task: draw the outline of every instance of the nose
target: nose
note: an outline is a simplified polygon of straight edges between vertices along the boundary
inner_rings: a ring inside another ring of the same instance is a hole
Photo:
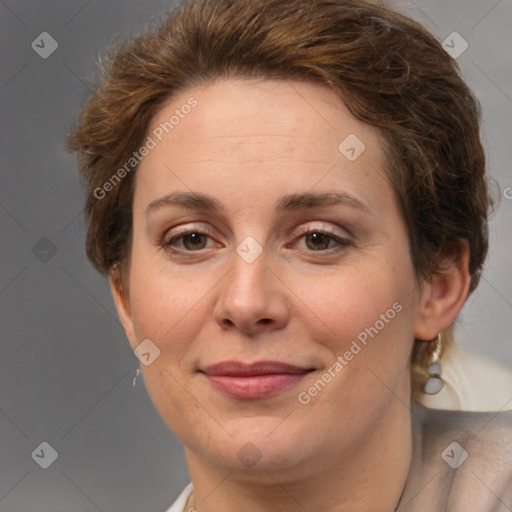
[[[234,256],[234,266],[222,281],[220,291],[214,309],[214,318],[223,330],[238,330],[249,336],[284,328],[289,319],[289,302],[286,295],[286,288],[282,282],[268,266],[264,253],[255,261],[249,264],[236,254]]]

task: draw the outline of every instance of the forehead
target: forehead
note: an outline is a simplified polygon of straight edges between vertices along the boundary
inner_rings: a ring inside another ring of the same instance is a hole
[[[155,146],[142,161],[137,171],[136,199],[143,197],[146,202],[166,192],[162,189],[215,188],[222,182],[231,192],[245,184],[247,193],[258,190],[256,185],[266,181],[268,193],[285,188],[294,192],[317,185],[329,188],[340,183],[344,177],[349,179],[348,187],[364,189],[372,179],[381,188],[384,180],[384,156],[377,130],[355,119],[341,99],[326,86],[307,82],[276,80],[255,81],[243,80],[221,80],[209,85],[181,93],[165,104],[153,118],[148,129],[148,136],[155,140]],[[349,158],[355,152],[361,154],[355,159]]]
[[[289,145],[298,149],[303,147],[298,138],[314,139],[321,132],[325,138],[329,131],[329,137],[325,142],[339,141],[354,130],[358,131],[363,138],[378,138],[377,130],[355,119],[339,96],[326,86],[309,82],[274,80],[219,80],[209,85],[181,93],[163,105],[150,124],[149,131],[151,132],[167,122],[175,111],[178,115],[180,110],[190,110],[185,106],[192,96],[197,102],[197,106],[193,108],[189,114],[182,115],[178,125],[172,127],[167,141],[179,144],[202,143],[222,137],[231,137],[231,145],[236,146],[240,137],[280,137],[286,142],[285,138],[290,136]],[[320,152],[324,149],[324,145],[316,146]],[[263,139],[259,144],[266,144]]]

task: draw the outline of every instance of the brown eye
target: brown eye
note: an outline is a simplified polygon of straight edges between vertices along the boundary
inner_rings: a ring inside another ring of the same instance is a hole
[[[206,246],[208,236],[202,233],[196,232],[192,232],[181,236],[183,239],[183,244],[186,249],[191,250],[199,250],[205,248]]]
[[[319,232],[313,232],[306,235],[305,239],[308,249],[315,250],[323,250],[327,249],[331,241],[333,241],[333,237]]]
[[[208,248],[208,243],[211,238],[207,232],[203,232],[196,230],[190,230],[175,235],[162,244],[165,249],[174,252],[179,252],[183,253],[197,251]]]
[[[337,250],[350,245],[349,240],[335,235],[329,232],[324,232],[320,230],[312,230],[303,234],[306,248],[313,251],[324,251],[332,249]]]

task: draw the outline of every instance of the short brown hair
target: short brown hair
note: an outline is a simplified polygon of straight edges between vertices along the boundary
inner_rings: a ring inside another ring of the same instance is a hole
[[[400,202],[409,233],[411,257],[419,282],[437,271],[440,252],[458,251],[461,238],[469,243],[470,293],[477,286],[488,247],[487,218],[491,203],[485,173],[485,156],[479,134],[480,110],[478,102],[462,78],[457,62],[447,54],[440,43],[418,23],[384,6],[362,0],[190,0],[181,3],[155,28],[113,50],[107,62],[102,65],[101,83],[83,109],[76,127],[68,139],[69,148],[78,152],[78,165],[86,183],[85,213],[88,221],[87,254],[93,265],[105,275],[119,266],[125,269],[131,253],[132,211],[135,167],[122,181],[100,200],[95,193],[143,142],[150,121],[163,104],[178,93],[220,78],[298,79],[324,84],[336,92],[357,119],[379,129],[387,157],[387,176]],[[416,342],[413,359],[416,363],[427,357],[430,344]],[[126,270],[121,270],[121,279],[126,278]]]

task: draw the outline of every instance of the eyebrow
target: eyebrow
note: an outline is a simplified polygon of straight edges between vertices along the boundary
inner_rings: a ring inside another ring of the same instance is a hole
[[[360,210],[368,214],[372,213],[371,209],[365,203],[348,193],[341,191],[334,192],[316,193],[309,192],[287,195],[280,198],[276,205],[276,212],[288,212],[305,209],[310,209],[329,206],[344,205]],[[175,192],[162,197],[151,202],[145,209],[146,216],[151,212],[166,206],[180,206],[189,209],[198,209],[215,212],[223,213],[225,210],[221,203],[215,198],[206,194],[195,192]]]

